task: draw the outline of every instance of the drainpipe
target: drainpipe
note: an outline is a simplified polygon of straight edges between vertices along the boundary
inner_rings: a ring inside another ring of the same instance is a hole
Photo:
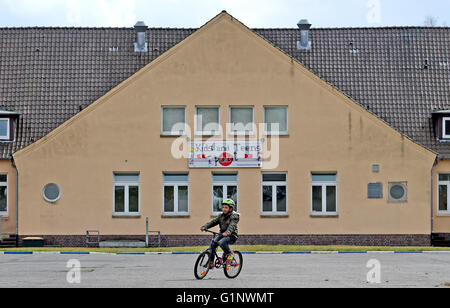
[[[431,236],[433,235],[434,231],[434,190],[434,169],[438,164],[440,160],[440,157],[438,156],[435,161],[431,170]]]
[[[19,247],[19,209],[18,204],[19,206],[18,199],[19,197],[18,192],[19,176],[17,167],[15,164],[13,156],[11,156],[10,159],[11,164],[14,169],[15,169],[16,173],[16,247]]]

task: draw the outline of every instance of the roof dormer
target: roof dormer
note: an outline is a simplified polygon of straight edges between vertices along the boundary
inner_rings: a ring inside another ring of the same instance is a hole
[[[15,130],[17,126],[17,121],[20,115],[20,112],[12,111],[0,110],[0,142],[11,142],[15,140],[16,133]]]
[[[443,142],[448,141],[450,142],[450,110],[434,110],[436,111],[432,111],[432,114],[434,131],[436,138]]]

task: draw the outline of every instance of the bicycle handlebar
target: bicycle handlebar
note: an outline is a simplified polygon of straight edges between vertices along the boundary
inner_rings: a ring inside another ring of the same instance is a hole
[[[206,230],[203,232],[207,232],[215,235],[218,235],[221,234],[210,230]]]

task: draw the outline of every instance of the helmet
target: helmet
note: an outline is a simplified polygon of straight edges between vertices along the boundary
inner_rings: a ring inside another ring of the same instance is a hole
[[[235,200],[229,199],[225,199],[222,204],[225,205],[229,206],[230,208],[234,209],[236,205],[234,201]]]

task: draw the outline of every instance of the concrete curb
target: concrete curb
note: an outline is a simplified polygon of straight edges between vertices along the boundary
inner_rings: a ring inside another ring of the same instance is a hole
[[[320,254],[324,255],[337,254],[343,255],[360,254],[450,254],[450,250],[448,251],[282,251],[277,252],[275,251],[246,252],[241,253],[247,255],[274,255],[278,254],[289,255],[309,255]],[[93,252],[62,252],[52,251],[48,252],[44,251],[29,252],[23,251],[0,251],[0,255],[71,255],[125,255],[132,256],[155,255],[199,255],[201,252],[129,252],[115,253]]]

